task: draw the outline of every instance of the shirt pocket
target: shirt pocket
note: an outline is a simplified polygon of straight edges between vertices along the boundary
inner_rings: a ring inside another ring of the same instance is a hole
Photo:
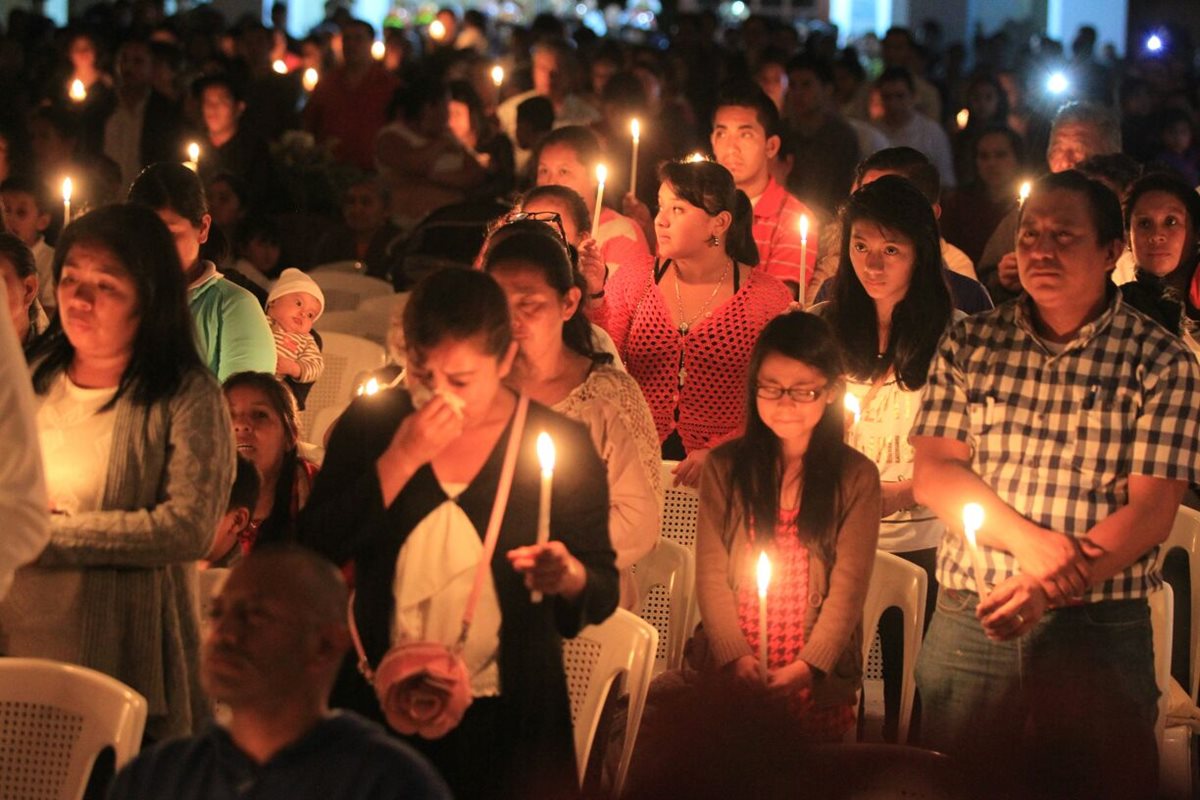
[[[969,422],[976,464],[991,464],[1020,462],[1022,454],[1022,410],[1015,405],[998,400],[994,395],[986,395],[968,403]]]
[[[1096,489],[1112,485],[1119,477],[1128,473],[1131,460],[1131,451],[1137,419],[1137,404],[1135,398],[1124,389],[1103,391],[1084,390],[1075,414],[1073,470],[1082,478],[1085,487]]]

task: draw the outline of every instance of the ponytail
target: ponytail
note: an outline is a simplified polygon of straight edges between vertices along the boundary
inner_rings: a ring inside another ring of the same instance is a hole
[[[751,266],[757,266],[759,262],[759,255],[757,246],[753,236],[753,208],[750,200],[743,190],[737,189],[735,193],[734,208],[732,212],[732,220],[726,235],[727,243],[726,251],[736,261]]]

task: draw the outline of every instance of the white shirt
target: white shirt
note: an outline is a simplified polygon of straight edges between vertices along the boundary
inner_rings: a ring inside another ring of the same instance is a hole
[[[936,122],[919,113],[915,113],[907,123],[895,128],[889,126],[882,119],[878,124],[878,128],[888,139],[891,146],[905,146],[913,148],[925,155],[938,170],[942,187],[954,187],[956,183],[952,154],[947,134]]]
[[[56,249],[48,245],[44,237],[40,236],[31,249],[34,258],[36,274],[39,282],[38,298],[48,315],[53,312],[57,305],[53,275],[53,261]]]
[[[976,281],[977,275],[972,261],[962,250],[951,244],[944,239],[940,239],[941,254],[946,267],[952,271]]]
[[[114,161],[120,169],[122,186],[129,187],[141,171],[140,149],[145,110],[149,97],[148,92],[144,98],[131,108],[120,101],[105,124],[103,153]]]

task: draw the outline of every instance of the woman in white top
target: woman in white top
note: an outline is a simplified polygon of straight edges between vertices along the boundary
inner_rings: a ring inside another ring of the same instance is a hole
[[[609,487],[610,515],[609,531],[621,576],[621,603],[630,609],[637,600],[631,566],[654,549],[659,536],[661,468],[656,430],[647,404],[635,379],[610,364],[610,358],[597,352],[582,305],[582,278],[574,267],[556,218],[549,214],[550,225],[534,219],[515,221],[495,231],[484,256],[484,269],[498,281],[508,299],[518,353],[507,383],[519,391],[586,426],[605,464]]]
[[[830,323],[843,350],[847,366],[847,395],[856,398],[859,408],[847,414],[847,442],[877,463],[883,485],[879,547],[923,567],[928,577],[926,625],[936,601],[936,550],[946,528],[932,511],[915,503],[912,487],[913,447],[907,442],[929,366],[939,340],[954,313],[941,262],[937,222],[929,202],[911,182],[899,176],[885,176],[855,191],[842,212],[843,235],[840,262],[833,284],[832,299],[818,310]],[[880,626],[885,686],[885,736],[894,736],[898,704],[901,630],[896,616],[886,614]]]

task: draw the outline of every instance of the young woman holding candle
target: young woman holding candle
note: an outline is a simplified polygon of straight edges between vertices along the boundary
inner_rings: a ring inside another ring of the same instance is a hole
[[[637,597],[631,566],[654,549],[659,536],[661,476],[658,439],[650,411],[635,379],[610,364],[611,358],[598,352],[593,341],[592,328],[582,310],[582,278],[573,266],[565,241],[551,227],[537,220],[516,221],[493,233],[493,245],[487,248],[483,268],[497,280],[507,296],[518,350],[507,384],[585,426],[605,463],[610,499],[609,531],[621,577],[621,605],[631,609]]]
[[[781,281],[752,268],[757,262],[757,250],[752,234],[752,212],[748,197],[735,187],[729,171],[715,162],[669,162],[660,169],[659,212],[655,221],[658,232],[658,260],[624,269],[599,286],[590,275],[588,291],[596,299],[588,312],[612,337],[630,374],[638,381],[650,405],[665,458],[682,460],[675,473],[677,483],[697,486],[705,457],[711,448],[740,435],[744,417],[741,399],[750,353],[755,339],[769,320],[786,310],[792,295]]]
[[[942,267],[937,221],[926,197],[908,179],[885,175],[856,191],[843,208],[841,257],[829,301],[814,308],[831,326],[846,358],[847,392],[858,400],[860,412],[847,431],[847,443],[874,461],[882,477],[880,547],[921,567],[928,574],[926,622],[932,617],[936,599],[936,553],[946,527],[932,511],[916,504],[912,492],[914,452],[907,437],[917,412],[929,365],[941,334],[955,315]],[[902,633],[902,618],[890,610],[881,622],[885,699],[885,737],[894,735],[898,719]]]
[[[403,641],[436,640],[450,646],[458,639],[467,595],[471,590],[508,443],[523,400],[504,385],[517,355],[505,294],[492,277],[479,271],[452,269],[436,272],[417,285],[404,312],[408,388],[394,387],[356,400],[333,429],[322,470],[300,520],[301,540],[339,564],[354,563],[356,586],[353,615],[368,660],[376,667],[389,647]],[[529,401],[513,480],[496,547],[464,649],[474,699],[461,723],[440,740],[411,739],[411,743],[431,758],[459,798],[573,797],[578,794],[569,703],[560,640],[610,615],[618,601],[617,573],[608,534],[609,503],[604,468],[584,427],[537,403]],[[549,433],[558,454],[553,476],[549,543],[535,545],[541,476],[535,441],[542,431]],[[354,709],[379,718],[379,707],[369,690]],[[541,604],[530,602],[533,590],[545,593]]]

